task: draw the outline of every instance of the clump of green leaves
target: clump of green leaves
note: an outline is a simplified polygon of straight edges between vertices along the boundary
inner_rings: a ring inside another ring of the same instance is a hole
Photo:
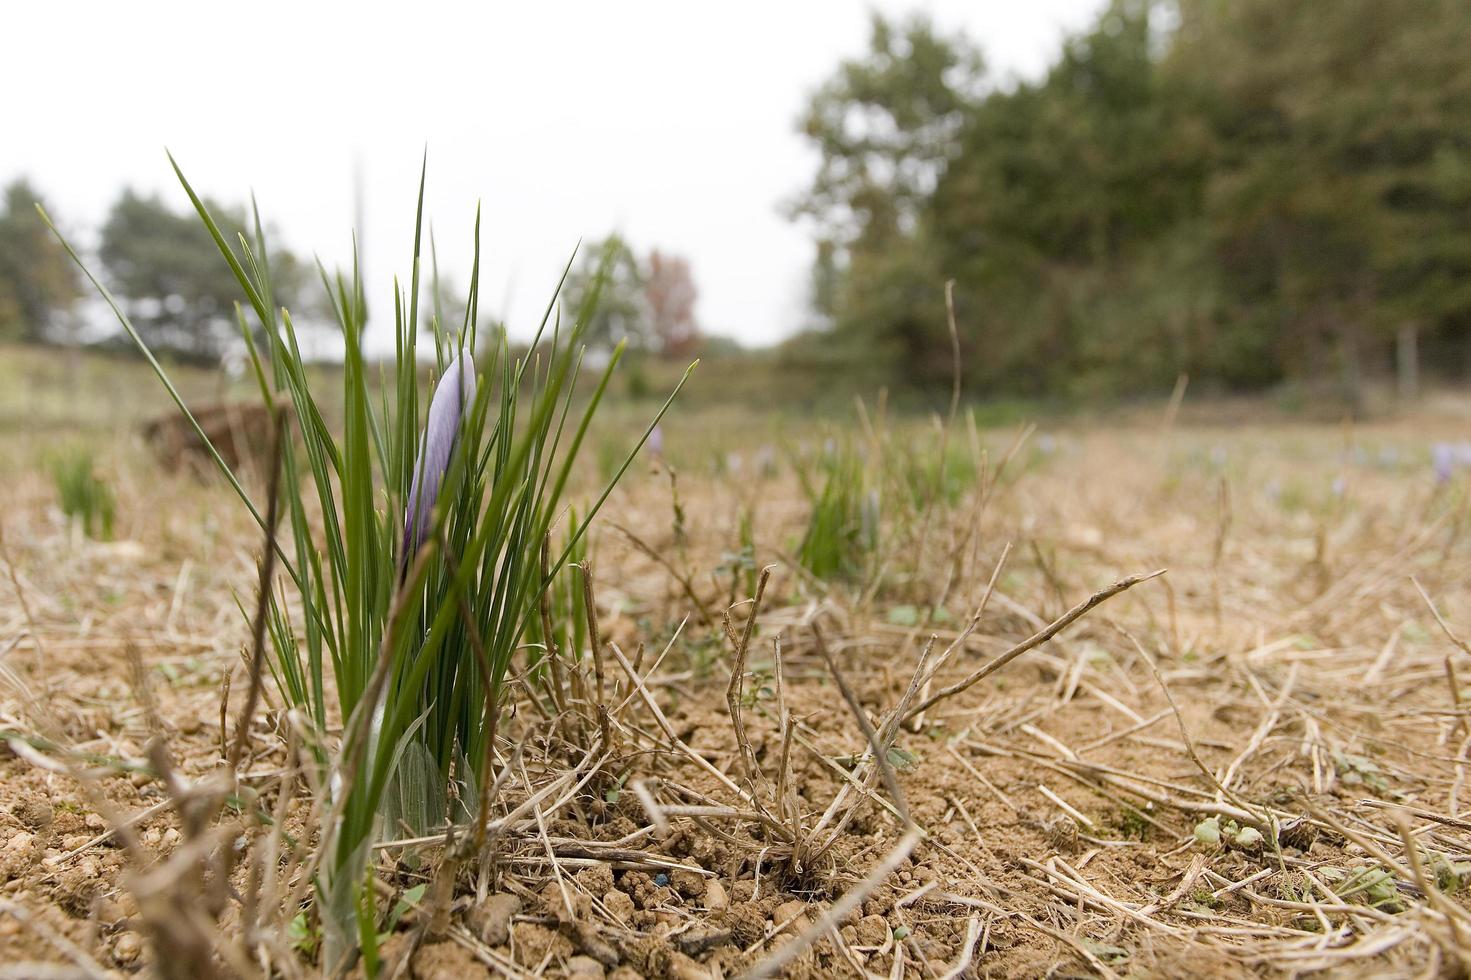
[[[878,489],[867,479],[863,459],[851,444],[843,443],[827,447],[813,466],[798,470],[801,483],[810,504],[807,526],[797,551],[797,559],[804,568],[819,580],[858,580],[867,571],[871,557],[878,551],[880,536],[880,495]]]
[[[1443,891],[1452,893],[1462,890],[1471,878],[1471,862],[1453,862],[1444,853],[1432,852],[1428,863],[1435,878],[1437,886]]]
[[[1228,819],[1223,822],[1218,817],[1212,816],[1198,823],[1194,829],[1194,836],[1197,842],[1208,847],[1218,847],[1226,843],[1240,850],[1259,851],[1264,843],[1264,837],[1256,828],[1249,826],[1241,826],[1234,820]]]
[[[112,539],[117,502],[111,488],[97,475],[92,455],[84,450],[74,450],[58,457],[52,461],[50,469],[59,504],[66,517],[77,525],[86,536],[99,540]]]
[[[1396,913],[1404,911],[1407,907],[1398,889],[1395,878],[1380,866],[1373,864],[1365,864],[1346,869],[1327,866],[1320,869],[1320,873],[1333,887],[1334,892],[1346,900],[1361,902],[1385,912]]]
[[[916,439],[896,453],[899,462],[896,476],[917,511],[940,504],[953,508],[976,484],[978,476],[976,459],[968,447],[950,444],[941,433],[932,439]]]
[[[1346,786],[1364,786],[1381,795],[1388,794],[1391,789],[1382,769],[1371,759],[1365,756],[1351,753],[1335,752],[1334,757],[1335,768],[1340,779]]]
[[[736,594],[751,596],[756,594],[758,572],[754,526],[754,516],[751,508],[747,506],[740,510],[738,532],[738,545],[736,549],[722,552],[720,565],[716,572],[730,577],[730,604],[734,603]]]
[[[430,403],[431,434],[420,429],[427,398],[420,368],[420,273],[424,188],[421,177],[409,286],[395,288],[394,357],[384,368],[370,363],[362,347],[368,314],[359,269],[321,277],[344,344],[340,388],[329,393],[306,367],[290,312],[277,306],[264,228],[257,214],[253,237],[228,238],[176,165],[179,179],[247,301],[238,318],[259,393],[296,436],[279,440],[284,540],[272,544],[288,587],[268,592],[269,667],[284,704],[310,725],[318,771],[309,782],[323,793],[322,859],[316,882],[325,969],[339,972],[359,950],[371,976],[381,924],[375,910],[369,852],[381,834],[429,833],[447,821],[480,820],[474,840],[483,840],[494,747],[512,662],[564,564],[578,555],[588,525],[668,407],[668,400],[640,435],[629,434],[622,463],[579,520],[570,521],[556,550],[549,546],[551,528],[563,517],[569,477],[624,348],[619,344],[587,396],[577,399],[584,342],[598,305],[598,288],[588,288],[565,323],[554,294],[525,356],[513,356],[504,328],[489,338],[478,338],[479,224],[477,217],[471,281],[458,331],[433,318],[434,373],[455,399],[448,412]],[[92,278],[246,507],[264,530],[269,508],[253,498],[213,446],[119,304]],[[341,417],[340,432],[324,420]],[[567,614],[577,602],[564,594]]]

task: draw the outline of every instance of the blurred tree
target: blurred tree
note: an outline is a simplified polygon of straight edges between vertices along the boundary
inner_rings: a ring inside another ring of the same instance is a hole
[[[81,293],[78,269],[36,212],[36,204],[45,204],[25,178],[18,178],[5,188],[0,206],[0,339],[36,342],[52,338],[59,317],[69,309]],[[48,212],[55,221],[56,215],[48,207]]]
[[[1207,210],[1216,235],[1221,266],[1238,301],[1238,314],[1279,324],[1278,354],[1291,373],[1337,376],[1346,400],[1359,406],[1363,371],[1388,364],[1396,334],[1425,327],[1438,332],[1471,321],[1471,115],[1471,71],[1464,56],[1471,39],[1471,6],[1459,0],[1343,0],[1327,5],[1246,0],[1224,5],[1208,0],[1181,0],[1181,29],[1169,58],[1171,73],[1188,79],[1218,141]]]
[[[644,273],[644,301],[648,312],[650,333],[656,342],[660,353],[666,356],[684,356],[692,352],[699,343],[700,333],[694,314],[694,307],[698,294],[688,261],[678,256],[666,255],[655,249],[649,254]]]
[[[610,350],[626,337],[632,348],[650,348],[653,343],[645,297],[644,275],[636,255],[622,236],[615,233],[600,241],[584,246],[568,276],[563,292],[568,315],[581,315],[586,304],[596,298],[586,336],[589,347]]]
[[[102,229],[99,253],[106,271],[142,338],[156,351],[207,363],[217,362],[240,342],[234,304],[240,299],[240,287],[197,214],[174,211],[157,196],[143,196],[127,188],[115,202]],[[269,257],[276,306],[294,307],[303,295],[308,274],[306,266],[288,251],[273,248]],[[253,225],[242,208],[205,202],[229,242],[244,233],[254,248],[258,247]]]
[[[829,80],[814,93],[800,121],[800,129],[821,154],[818,171],[810,187],[792,205],[792,214],[814,220],[820,242],[831,242],[841,250],[864,244],[876,246],[895,233],[913,231],[915,218],[953,149],[955,137],[966,117],[980,101],[983,64],[979,51],[962,35],[941,35],[924,14],[894,23],[875,13],[872,18],[868,52],[861,58],[844,61]]]
[[[1184,259],[1196,250],[1181,226],[1199,211],[1209,145],[1200,126],[1160,76],[1158,4],[1143,0],[1114,0],[1090,31],[1068,41],[1057,63],[1041,81],[994,93],[971,113],[959,137],[959,151],[943,173],[922,217],[940,258],[936,281],[955,277],[960,308],[985,313],[966,322],[982,355],[972,374],[983,383],[1031,392],[1094,391],[1143,380],[1166,385],[1205,354],[1184,341],[1203,306],[1199,294],[1210,290]],[[1123,313],[1118,321],[1105,322],[1106,297],[1137,291],[1133,270],[1141,264],[1168,267],[1188,277],[1171,283],[1175,307],[1148,321]],[[1135,352],[1142,347],[1154,355],[1141,361]]]
[[[857,367],[882,361],[889,380],[927,387],[948,377],[949,345],[940,298],[945,280],[954,278],[969,379],[990,389],[1049,394],[1119,393],[1168,388],[1180,372],[1233,387],[1259,387],[1286,379],[1333,378],[1350,404],[1360,403],[1362,376],[1386,371],[1398,355],[1403,388],[1414,388],[1417,351],[1453,349],[1471,367],[1471,58],[1471,5],[1462,0],[1112,0],[1090,29],[1070,39],[1044,78],[979,93],[979,60],[964,39],[937,37],[923,20],[896,27],[878,18],[866,56],[843,64],[814,97],[802,127],[821,155],[816,178],[793,212],[816,222],[812,292],[829,360]]]
[[[821,321],[832,328],[839,361],[871,378],[871,359],[880,355],[899,378],[923,382],[935,369],[930,347],[936,336],[944,343],[942,372],[948,377],[950,359],[944,321],[932,322],[940,287],[919,220],[947,161],[954,155],[959,132],[982,98],[983,63],[978,51],[964,36],[941,34],[923,14],[896,23],[876,14],[872,20],[868,50],[863,57],[842,62],[832,77],[813,94],[799,127],[820,153],[819,169],[810,187],[790,206],[791,215],[812,222],[818,243],[810,298]],[[926,297],[926,288],[934,291],[917,309],[909,300]]]

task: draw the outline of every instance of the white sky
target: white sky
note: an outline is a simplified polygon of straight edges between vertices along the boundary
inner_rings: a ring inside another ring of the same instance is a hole
[[[376,330],[386,336],[392,274],[407,275],[421,149],[430,151],[427,202],[444,268],[466,282],[474,206],[483,201],[482,310],[509,313],[513,335],[533,327],[576,240],[621,230],[641,252],[654,246],[689,257],[701,293],[697,313],[705,328],[754,345],[778,340],[801,325],[811,247],[805,230],[783,218],[779,205],[810,180],[816,160],[794,128],[806,97],[845,58],[866,47],[869,11],[927,10],[946,28],[963,28],[983,47],[994,78],[1034,77],[1053,59],[1064,34],[1088,26],[1102,0],[944,0],[862,3],[845,0],[625,0],[621,2],[355,3],[261,0],[243,4],[96,0],[8,5],[0,83],[6,101],[0,179],[29,174],[70,231],[88,243],[121,185],[161,191],[178,206],[187,203],[163,156],[169,146],[198,190],[225,200],[241,200],[252,188],[289,245],[337,265],[350,256],[354,161],[361,158],[366,202],[365,263]]]

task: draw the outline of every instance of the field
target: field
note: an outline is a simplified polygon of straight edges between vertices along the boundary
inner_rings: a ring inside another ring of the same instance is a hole
[[[1471,622],[1467,470],[1436,479],[1431,444],[1463,438],[1471,402],[1444,394],[1409,412],[1358,425],[1307,423],[1193,402],[1013,425],[892,415],[875,402],[828,420],[720,408],[698,373],[692,406],[664,423],[664,459],[642,454],[593,527],[587,593],[580,570],[564,571],[552,625],[581,636],[562,705],[534,693],[529,653],[494,747],[498,775],[487,846],[467,856],[461,828],[417,838],[389,833],[375,849],[379,962],[380,977],[793,975],[797,977],[1460,976],[1471,966],[1471,804],[1466,783]],[[210,810],[207,786],[226,765],[249,684],[261,531],[219,479],[162,467],[138,434],[142,421],[169,409],[161,390],[136,362],[12,349],[0,351],[0,734],[0,976],[316,976],[320,941],[310,879],[319,813],[294,726],[268,677],[244,733],[236,793]],[[857,482],[862,533],[829,563],[804,543],[826,471]],[[61,514],[57,459],[87,457],[115,500],[110,537]],[[592,445],[625,449],[646,406],[614,403]],[[185,372],[186,395],[208,401],[230,386]],[[598,474],[584,472],[572,497],[584,501]]]

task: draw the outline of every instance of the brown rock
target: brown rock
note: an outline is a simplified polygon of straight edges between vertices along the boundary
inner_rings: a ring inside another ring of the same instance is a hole
[[[602,899],[604,905],[610,914],[625,923],[629,923],[636,909],[633,899],[625,893],[615,889],[605,892]]]
[[[498,893],[488,897],[484,902],[470,909],[467,917],[469,927],[486,945],[494,947],[506,944],[510,936],[511,919],[521,911],[522,903],[518,896],[508,893]]]
[[[810,921],[807,915],[807,903],[797,900],[792,900],[784,903],[777,907],[771,919],[775,927],[785,927],[785,931],[789,933],[797,933],[806,928]]]
[[[39,796],[28,796],[15,805],[12,811],[21,822],[31,829],[38,831],[44,830],[51,825],[54,814],[53,808],[47,800]]]
[[[35,835],[25,831],[17,831],[0,850],[0,881],[5,881],[21,875],[38,856],[37,839]]]
[[[591,897],[580,889],[572,887],[563,888],[558,881],[553,880],[547,883],[539,895],[543,912],[563,922],[568,923],[586,920],[591,914]]]
[[[603,965],[591,957],[578,955],[571,958],[567,964],[567,977],[572,978],[594,978],[601,980],[605,977],[605,971]]]
[[[29,851],[36,840],[36,835],[25,831],[18,831],[9,838],[3,849],[3,853],[9,855]]]
[[[707,887],[707,881],[704,876],[694,871],[685,869],[676,869],[669,874],[670,883],[681,896],[688,899],[699,899],[705,895]]]
[[[136,963],[141,955],[143,948],[142,940],[136,933],[125,932],[117,937],[112,948],[112,956],[119,965],[127,966]]]
[[[605,893],[615,887],[611,869],[605,865],[586,869],[574,875],[574,879],[589,893],[596,895]]]
[[[70,915],[77,918],[83,918],[89,915],[94,901],[102,890],[102,885],[96,878],[88,876],[82,868],[69,868],[59,874],[53,889],[53,896],[57,903]]]
[[[857,945],[865,947],[882,947],[888,938],[890,933],[889,925],[882,915],[867,915],[859,920],[855,927],[855,940]]]
[[[734,904],[725,916],[725,923],[730,929],[737,944],[744,947],[752,945],[764,938],[766,931],[766,917],[762,910],[752,902]]]
[[[729,907],[730,901],[725,888],[718,879],[712,879],[705,883],[704,902],[706,909],[713,911],[723,911]]]

